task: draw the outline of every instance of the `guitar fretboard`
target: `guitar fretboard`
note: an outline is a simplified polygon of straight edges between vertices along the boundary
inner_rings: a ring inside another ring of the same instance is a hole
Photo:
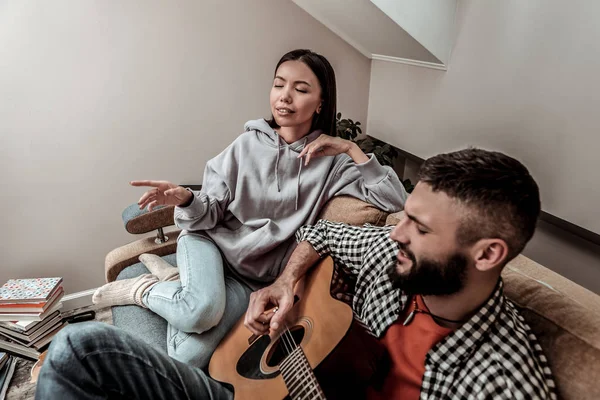
[[[280,370],[290,396],[293,400],[300,399],[325,399],[325,396],[311,368],[301,347],[297,346],[280,364]]]

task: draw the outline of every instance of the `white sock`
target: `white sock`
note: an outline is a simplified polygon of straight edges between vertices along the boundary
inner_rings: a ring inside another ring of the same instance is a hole
[[[161,281],[173,281],[179,279],[179,272],[178,268],[174,267],[166,261],[157,255],[145,253],[139,256],[139,260],[145,265],[147,269]]]
[[[158,278],[150,274],[144,274],[134,278],[119,280],[109,283],[97,289],[92,298],[93,303],[101,307],[135,304],[147,308],[142,302],[142,296],[146,290],[158,282]]]

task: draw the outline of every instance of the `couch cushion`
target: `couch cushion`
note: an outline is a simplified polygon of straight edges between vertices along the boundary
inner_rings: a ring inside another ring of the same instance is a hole
[[[326,203],[321,212],[319,218],[331,221],[345,223],[351,225],[362,225],[366,223],[379,226],[384,225],[388,213],[384,212],[373,205],[350,196],[337,196]]]
[[[562,399],[600,399],[600,323],[600,297],[521,255],[506,266],[502,274],[505,282],[505,295],[517,305],[523,317],[537,337],[548,360],[557,384],[559,394]]]
[[[149,344],[155,348],[166,352],[167,336],[167,322],[163,318],[149,310],[135,305],[128,305],[126,306],[116,306],[112,307],[113,321],[113,325],[118,327],[134,335]],[[122,270],[117,277],[117,280],[132,278],[149,272],[145,266],[140,262],[132,265]],[[175,253],[162,257],[172,265],[176,266],[176,258]]]
[[[403,217],[404,215],[404,211],[400,211],[400,212],[389,214],[386,219],[385,224],[386,225],[397,225]]]

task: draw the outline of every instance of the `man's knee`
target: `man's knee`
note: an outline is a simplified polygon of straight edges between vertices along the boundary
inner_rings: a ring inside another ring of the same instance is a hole
[[[97,338],[112,327],[102,323],[96,322],[87,322],[74,325],[68,325],[59,332],[53,339],[49,348],[44,365],[51,364],[55,368],[59,368],[62,366],[67,366],[80,356],[79,352],[94,350],[89,347],[94,343],[89,339]]]
[[[71,345],[71,339],[72,331],[76,330],[76,326],[68,325],[55,335],[52,341],[47,354],[45,364],[48,364],[49,362],[56,363],[60,363],[68,360],[73,354],[73,349]]]

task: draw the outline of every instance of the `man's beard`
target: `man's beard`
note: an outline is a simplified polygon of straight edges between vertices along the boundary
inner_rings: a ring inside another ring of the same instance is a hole
[[[454,294],[460,291],[464,287],[466,280],[466,273],[468,262],[466,257],[461,253],[456,252],[448,257],[443,261],[437,261],[424,258],[418,263],[413,253],[403,246],[399,244],[401,249],[412,262],[411,269],[405,273],[399,273],[396,264],[393,265],[391,276],[395,288],[401,289],[410,295],[414,294],[418,294],[426,296],[433,295],[441,296]]]

